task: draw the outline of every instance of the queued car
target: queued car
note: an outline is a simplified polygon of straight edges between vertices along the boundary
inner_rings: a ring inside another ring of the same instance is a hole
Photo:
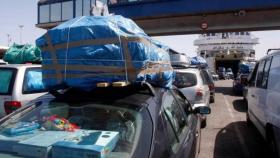
[[[239,74],[233,81],[233,92],[238,95],[242,95],[245,87],[247,86],[247,82],[249,74]]]
[[[47,90],[44,86],[42,82],[42,74],[41,65],[25,64],[9,64],[7,65],[0,65],[0,117],[2,117],[16,109],[26,105],[29,102],[42,95],[46,94]]]
[[[226,74],[228,79],[233,79],[234,77],[234,76],[233,72],[231,68],[227,68],[226,70]]]
[[[211,73],[209,69],[202,69],[201,72],[202,70],[202,74],[203,74],[209,88],[210,92],[210,103],[214,103],[215,101],[215,86],[214,79],[212,77]]]
[[[97,155],[102,155],[109,158],[195,158],[199,152],[200,142],[200,119],[198,115],[210,113],[210,107],[198,107],[193,109],[191,105],[182,93],[176,88],[168,89],[153,87],[146,83],[139,85],[132,85],[125,87],[117,87],[97,88],[90,92],[86,92],[70,88],[65,93],[51,92],[55,98],[38,99],[27,107],[23,107],[0,120],[0,144],[11,139],[15,145],[11,145],[2,149],[0,154],[4,156],[11,155],[20,157],[29,156],[36,154],[42,156],[49,154],[53,156],[63,157],[65,156],[78,158],[83,157],[83,153],[93,157]],[[34,128],[32,134],[28,134],[21,137],[10,138],[2,132],[15,126],[20,122],[39,124],[40,128]],[[59,118],[74,127],[75,129],[68,133],[63,130],[53,130],[47,118]],[[48,139],[59,142],[47,147],[51,154],[46,152],[40,152],[39,148],[29,146],[26,139],[30,139],[38,145],[46,143]],[[51,131],[51,138],[44,138],[42,142],[39,137],[43,137]],[[73,138],[65,139],[63,136],[63,142],[57,141],[62,139],[59,135],[66,135]],[[91,135],[85,135],[79,141],[79,134],[82,135],[85,133],[91,133]],[[97,150],[92,146],[99,143]],[[66,142],[71,142],[73,144],[68,147]],[[106,152],[101,152],[102,148],[106,148]],[[23,145],[18,141],[24,139]],[[16,147],[19,143],[22,148]],[[102,140],[108,143],[100,142]],[[25,145],[29,147],[26,150]],[[109,138],[111,140],[103,140]],[[28,152],[23,151],[28,150]]]
[[[209,107],[210,101],[210,91],[208,83],[209,83],[204,75],[201,68],[194,66],[173,66],[174,69],[176,73],[174,84],[174,85],[180,89],[180,90],[190,102],[193,106],[194,108],[199,107]],[[206,127],[206,116],[202,116],[202,121],[201,126],[202,128]]]
[[[228,79],[227,72],[226,74],[226,69],[223,67],[219,67],[217,71],[217,73],[219,77],[219,79]]]
[[[219,80],[219,75],[213,71],[210,71],[211,74],[214,81],[215,81]]]
[[[280,114],[280,104],[279,100],[280,96],[280,51],[278,50],[262,58],[256,65],[254,69],[249,78],[247,94],[245,98],[248,106],[247,115],[247,122],[249,125],[253,124],[258,130],[265,139],[267,143],[267,146],[271,149],[269,153],[271,153],[266,157],[280,157]]]

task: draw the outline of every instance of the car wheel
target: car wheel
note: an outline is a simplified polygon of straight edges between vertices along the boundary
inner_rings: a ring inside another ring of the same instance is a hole
[[[252,126],[253,124],[249,116],[248,111],[246,113],[246,121],[248,126]]]
[[[266,132],[268,132],[267,140],[266,141],[268,149],[268,153],[269,157],[274,158],[278,158],[279,152],[277,149],[278,149],[277,146],[274,136],[274,134],[273,129],[270,129]]]
[[[211,97],[210,98],[210,103],[214,103],[215,101],[215,97],[213,96]]]
[[[201,128],[205,128],[207,125],[207,120],[205,116],[205,119],[202,119],[201,124]]]

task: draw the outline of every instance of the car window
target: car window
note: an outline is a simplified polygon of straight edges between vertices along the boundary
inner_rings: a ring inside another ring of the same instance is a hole
[[[112,139],[106,147],[105,145],[106,151],[104,157],[115,157],[130,158],[140,141],[144,141],[148,142],[152,140],[144,140],[141,134],[146,132],[145,137],[149,137],[147,133],[149,129],[152,130],[152,128],[148,122],[150,115],[146,108],[119,102],[107,103],[106,101],[102,102],[67,102],[54,100],[48,103],[44,103],[20,117],[14,117],[18,119],[11,119],[0,126],[0,135],[1,137],[9,135],[13,141],[19,137],[12,137],[17,135],[17,133],[6,133],[12,129],[22,126],[20,124],[26,124],[26,127],[31,126],[34,130],[30,130],[29,134],[24,134],[24,138],[32,137],[34,139],[50,132],[56,137],[59,135],[67,134],[69,138],[63,140],[72,143],[77,141],[77,143],[85,143],[90,147],[99,140],[100,147],[107,143],[105,142],[101,143],[101,141],[109,141],[97,137],[93,137],[93,135],[102,133],[109,135],[103,138],[108,138]],[[145,130],[143,133],[143,123],[145,120]],[[62,139],[57,139],[57,142],[61,141]],[[81,136],[81,132],[86,134]]]
[[[204,77],[207,84],[212,84],[214,82],[211,75],[205,70],[203,70],[201,71]]]
[[[249,74],[248,79],[249,85],[250,87],[254,87],[256,83],[256,77],[258,69],[259,63],[257,63],[254,68],[252,72]]]
[[[262,84],[262,88],[267,88],[267,84],[269,75],[269,73],[271,62],[272,57],[271,57],[267,59],[266,58],[266,63],[264,69],[263,77]]]
[[[268,89],[274,90],[278,92],[280,92],[280,79],[279,81],[280,75],[280,55],[277,55],[272,58],[271,67],[269,72],[269,76],[272,76],[270,77],[269,78],[268,85]]]
[[[42,81],[42,72],[41,68],[28,68],[25,73],[23,85],[23,94],[37,93],[42,92],[46,92],[47,90],[44,85]]]
[[[170,91],[168,91],[164,97],[163,102],[163,108],[165,116],[166,121],[169,122],[171,129],[169,127],[168,131],[171,142],[171,147],[174,152],[178,149],[178,144],[182,138],[183,134],[184,133],[185,133],[187,127],[186,120],[186,116],[182,109],[182,108],[175,99],[173,95],[172,95]]]
[[[174,80],[174,85],[179,88],[191,87],[196,85],[197,83],[197,78],[195,74],[191,73],[186,73],[188,72],[184,73],[176,72],[175,81]]]
[[[256,87],[262,88],[263,73],[264,71],[265,64],[265,60],[261,60],[263,61],[260,61],[258,68],[257,79]]]
[[[200,73],[199,73],[203,83],[203,85],[207,85],[208,84],[207,80],[205,76],[202,72],[201,70]]]
[[[15,69],[11,69],[3,68],[5,69],[0,69],[0,94],[4,95],[8,95],[8,94],[12,93],[12,87],[14,82],[14,78],[16,71]]]

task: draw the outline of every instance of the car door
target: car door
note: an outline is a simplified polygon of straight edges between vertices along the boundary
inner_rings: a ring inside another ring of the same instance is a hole
[[[183,144],[183,149],[187,150],[182,152],[182,156],[184,156],[184,153],[186,153],[190,152],[191,154],[190,158],[191,157],[195,157],[198,155],[200,147],[201,129],[200,120],[198,116],[199,115],[196,115],[192,114],[192,108],[190,103],[180,91],[174,88],[173,93],[175,97],[175,98],[181,107],[182,107],[186,117],[187,123],[188,128],[189,126],[190,133],[190,137],[188,138],[187,143]],[[190,151],[188,151],[189,147],[190,145]]]
[[[256,102],[256,107],[254,112],[257,118],[256,118],[259,123],[264,127],[266,123],[265,112],[267,108],[266,106],[267,90],[267,84],[269,72],[272,57],[270,57],[263,60],[260,62],[260,66],[258,70],[257,80],[255,92]]]
[[[169,139],[169,152],[170,158],[183,158],[187,157],[190,158],[194,156],[195,154],[193,148],[195,138],[195,135],[190,128],[189,124],[188,126],[189,121],[187,120],[192,120],[192,119],[188,117],[187,113],[185,113],[183,108],[178,102],[175,98],[173,93],[172,90],[169,90],[164,94],[162,102],[162,106],[164,114],[164,119],[166,122],[166,128],[165,126],[166,135]]]

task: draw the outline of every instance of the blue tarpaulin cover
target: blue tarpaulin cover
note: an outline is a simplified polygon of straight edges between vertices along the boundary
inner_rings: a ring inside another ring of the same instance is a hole
[[[43,81],[48,88],[55,87],[59,85],[65,85],[78,88],[85,90],[92,90],[96,85],[96,83],[104,82],[129,81],[146,81],[166,88],[171,87],[174,76],[167,47],[154,40],[145,34],[143,30],[138,27],[132,20],[119,16],[85,16],[70,20],[50,30],[43,36],[36,40],[36,44],[42,49]]]
[[[241,63],[239,66],[240,70],[239,68],[240,73],[249,73],[254,69],[255,63]]]
[[[191,65],[196,65],[207,66],[207,63],[205,59],[199,56],[195,56],[197,57],[192,57],[191,60]]]

